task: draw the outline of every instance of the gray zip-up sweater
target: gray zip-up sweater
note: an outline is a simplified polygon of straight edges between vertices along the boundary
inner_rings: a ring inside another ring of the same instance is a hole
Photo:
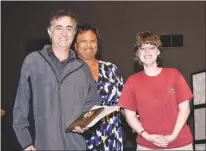
[[[47,49],[52,46],[46,45],[42,51],[33,52],[26,57],[22,67],[21,76],[18,87],[17,94],[13,111],[13,127],[18,139],[23,149],[31,144],[38,150],[85,150],[86,148],[85,140],[81,134],[71,132],[65,133],[67,127],[84,112],[88,111],[93,105],[100,104],[100,98],[96,86],[89,68],[87,64],[76,59],[76,58],[67,65],[59,75],[48,55]],[[32,101],[35,129],[35,139],[33,143],[28,129],[29,123],[27,118],[29,111],[29,101],[31,97]],[[70,50],[73,56],[75,56],[74,52]]]

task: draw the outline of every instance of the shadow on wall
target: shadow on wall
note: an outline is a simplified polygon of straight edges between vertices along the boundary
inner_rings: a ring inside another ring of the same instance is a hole
[[[26,41],[25,48],[26,46],[25,50],[26,48],[26,53],[29,53],[37,50],[41,50],[45,45],[50,44],[51,44],[50,38],[49,40],[48,38],[42,39],[36,39],[32,38],[30,39],[29,39]]]

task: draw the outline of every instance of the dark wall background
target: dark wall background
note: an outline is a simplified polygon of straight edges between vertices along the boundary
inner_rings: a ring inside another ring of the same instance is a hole
[[[81,1],[75,2],[44,2],[40,1],[32,2],[1,2],[2,25],[1,32],[2,41],[1,42],[2,76],[1,107],[7,111],[5,115],[1,120],[2,124],[2,150],[12,150],[18,148],[18,144],[16,144],[15,136],[12,130],[11,124],[12,120],[12,109],[16,92],[21,66],[25,57],[28,53],[41,47],[47,41],[48,37],[46,30],[48,17],[52,11],[59,9],[63,9],[71,11],[75,13],[81,23],[92,23],[97,25],[100,29],[102,33],[102,60],[109,61],[116,64],[120,70],[125,79],[139,69],[134,69],[133,55],[133,46],[135,42],[135,37],[138,32],[149,30],[153,31],[159,34],[182,34],[184,38],[184,46],[180,48],[167,48],[163,49],[163,63],[164,67],[174,67],[180,70],[190,86],[191,86],[191,73],[205,69],[205,46],[206,36],[205,32],[206,24],[206,2],[140,2],[136,1],[130,2],[105,2],[79,2]]]

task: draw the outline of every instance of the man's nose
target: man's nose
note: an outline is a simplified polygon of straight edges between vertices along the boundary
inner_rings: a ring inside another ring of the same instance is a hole
[[[66,29],[62,29],[61,35],[62,34],[64,36],[66,36],[66,31],[67,33]]]

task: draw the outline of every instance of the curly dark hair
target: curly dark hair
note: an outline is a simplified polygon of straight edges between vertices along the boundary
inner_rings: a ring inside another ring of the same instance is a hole
[[[71,49],[72,47],[73,51],[75,47],[74,46],[77,40],[78,35],[85,32],[86,31],[90,30],[91,31],[95,34],[96,38],[97,38],[98,50],[100,49],[100,39],[101,33],[99,29],[93,24],[80,24],[82,25],[77,25],[77,31],[74,38],[72,45]]]
[[[139,65],[142,65],[142,63],[139,57],[138,56],[140,47],[144,44],[149,44],[154,45],[159,49],[160,53],[160,55],[158,55],[157,60],[157,65],[160,66],[161,66],[162,62],[161,64],[161,60],[162,44],[160,38],[158,35],[153,33],[149,31],[145,31],[147,32],[141,32],[137,34],[136,38],[136,42],[134,46],[135,58],[134,58],[137,62],[138,60]]]

